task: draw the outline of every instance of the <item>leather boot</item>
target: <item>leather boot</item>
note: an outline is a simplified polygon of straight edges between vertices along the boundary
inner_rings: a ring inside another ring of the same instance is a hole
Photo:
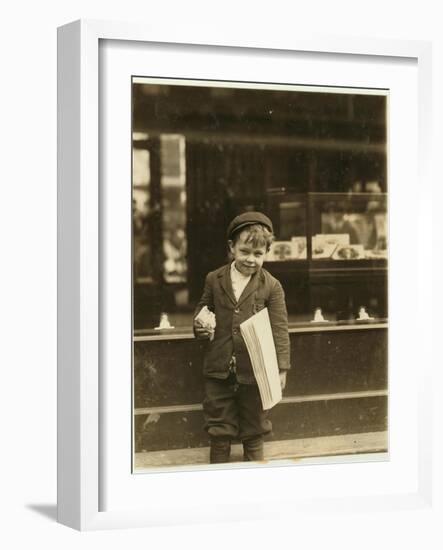
[[[229,462],[230,457],[231,445],[231,440],[226,438],[214,438],[216,437],[210,439],[210,463],[212,464],[225,463]]]
[[[244,461],[260,461],[264,460],[264,445],[262,435],[257,437],[251,438],[243,441],[243,449],[244,453],[243,458]]]

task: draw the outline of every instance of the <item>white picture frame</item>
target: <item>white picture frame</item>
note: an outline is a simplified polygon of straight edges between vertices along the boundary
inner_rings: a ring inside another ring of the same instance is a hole
[[[109,481],[102,461],[104,447],[102,426],[106,409],[102,404],[109,398],[103,380],[106,357],[100,346],[106,291],[100,283],[103,269],[102,233],[108,227],[99,220],[111,215],[101,197],[99,166],[101,151],[99,117],[101,108],[99,90],[101,64],[100,45],[105,41],[117,41],[126,44],[128,52],[137,44],[162,46],[189,47],[189,38],[186,34],[170,36],[157,35],[143,25],[95,21],[78,21],[59,28],[58,43],[58,130],[58,278],[59,282],[58,323],[58,521],[80,530],[161,525],[237,519],[257,519],[285,513],[276,505],[272,514],[267,508],[268,503],[286,502],[299,512],[323,512],[333,507],[344,512],[357,509],[364,512],[399,510],[405,508],[432,511],[432,498],[431,381],[433,363],[429,333],[413,325],[418,331],[414,351],[423,344],[423,368],[417,375],[420,381],[415,387],[417,406],[411,429],[417,428],[416,453],[399,476],[396,484],[382,494],[376,490],[354,494],[355,470],[350,473],[347,463],[334,466],[334,483],[329,486],[326,494],[313,486],[311,495],[297,498],[286,493],[282,482],[292,469],[278,468],[202,472],[198,480],[193,473],[181,472],[151,475],[143,480],[138,476],[132,476],[130,486],[142,484],[157,496],[142,507],[130,503],[130,492],[122,492],[121,505],[103,506],[102,484]],[[210,59],[214,48],[222,48],[234,57],[249,51],[275,52],[285,64],[286,54],[296,52],[335,56],[365,56],[392,60],[413,59],[418,71],[418,169],[420,205],[431,204],[433,190],[429,169],[429,156],[431,137],[430,84],[431,78],[431,44],[420,41],[368,39],[306,35],[252,38],[250,33],[246,39],[207,42],[196,38],[195,49]],[[225,484],[230,479],[253,486],[260,475],[269,491],[262,494],[252,492],[248,499],[239,502],[221,518],[203,503],[189,505],[181,495],[197,484]],[[411,276],[418,289],[413,301],[412,314],[426,314],[430,296],[424,273],[417,269]],[[326,462],[305,467],[304,475],[315,478],[318,484],[328,484],[332,467]],[[423,242],[432,225],[428,210],[420,208],[418,225]],[[404,458],[393,455],[388,469],[375,462],[372,467],[395,477],[397,466]],[[432,249],[428,246],[416,252],[420,265],[432,265]]]

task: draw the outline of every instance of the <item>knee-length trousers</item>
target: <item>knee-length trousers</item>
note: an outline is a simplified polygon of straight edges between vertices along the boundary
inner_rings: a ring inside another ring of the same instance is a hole
[[[212,378],[205,378],[205,395],[203,403],[205,422],[205,428],[210,437],[239,439],[243,441],[265,435],[271,432],[273,426],[268,418],[268,411],[263,410],[262,404],[257,384],[239,384],[234,373],[230,373],[229,377],[223,380]]]

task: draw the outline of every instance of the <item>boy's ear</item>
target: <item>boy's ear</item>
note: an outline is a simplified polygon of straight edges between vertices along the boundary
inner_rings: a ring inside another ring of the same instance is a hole
[[[233,248],[234,244],[232,240],[228,240],[228,246],[229,250],[233,255]]]

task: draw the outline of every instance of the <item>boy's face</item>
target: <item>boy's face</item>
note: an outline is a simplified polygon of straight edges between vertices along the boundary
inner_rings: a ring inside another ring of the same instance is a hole
[[[247,231],[242,231],[234,244],[232,240],[228,240],[229,247],[234,259],[236,269],[246,276],[253,275],[263,264],[267,251],[266,246],[256,247],[255,248],[251,242],[244,242],[248,235]]]

